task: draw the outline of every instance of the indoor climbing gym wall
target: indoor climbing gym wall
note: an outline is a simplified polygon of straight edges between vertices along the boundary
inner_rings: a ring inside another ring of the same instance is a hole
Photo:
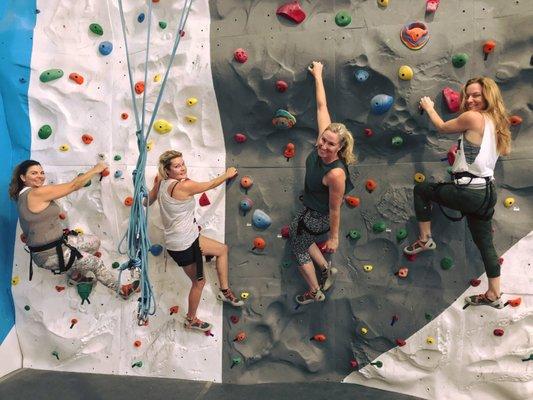
[[[268,382],[334,381],[368,386],[427,399],[524,399],[533,397],[533,231],[532,44],[533,2],[492,0],[194,0],[183,30],[178,28],[187,0],[121,0],[99,1],[25,0],[26,6],[0,6],[0,55],[14,62],[1,64],[0,143],[4,143],[1,180],[4,199],[12,168],[20,161],[30,157],[42,163],[49,183],[68,182],[103,158],[109,165],[109,173],[59,201],[64,211],[58,216],[66,229],[97,235],[102,244],[97,254],[118,278],[120,267],[128,262],[126,233],[129,227],[134,189],[132,178],[139,155],[131,87],[139,110],[146,94],[146,122],[152,117],[160,90],[165,88],[147,144],[146,185],[151,189],[160,153],[171,148],[183,152],[192,180],[210,180],[234,165],[239,177],[197,197],[197,219],[204,235],[228,243],[231,287],[246,304],[240,309],[224,306],[216,299],[217,279],[213,261],[206,262],[207,280],[198,315],[215,326],[207,334],[183,329],[190,282],[164,250],[163,227],[157,202],[149,208],[147,218],[150,247],[147,270],[157,310],[139,325],[137,295],[125,301],[101,284],[70,286],[65,277],[35,267],[33,279],[28,281],[28,259],[13,203],[2,213],[2,236],[11,238],[2,246],[0,351],[28,368],[176,378],[245,384]],[[464,306],[464,297],[486,290],[486,274],[465,222],[449,222],[436,206],[433,211],[433,233],[438,250],[406,259],[401,250],[418,235],[413,206],[413,188],[417,183],[449,180],[449,154],[457,136],[440,136],[417,106],[422,95],[434,98],[438,113],[446,120],[458,115],[458,93],[465,80],[482,74],[494,78],[500,87],[512,121],[513,153],[499,160],[495,173],[498,201],[493,221],[494,237],[502,268],[503,309]],[[327,257],[340,272],[325,301],[297,307],[295,296],[306,290],[289,247],[287,226],[301,206],[305,161],[317,137],[315,85],[307,69],[312,61],[324,62],[324,81],[332,120],[346,124],[354,136],[357,163],[349,168],[354,187],[341,207],[340,249]],[[123,284],[138,277],[127,270],[120,276]],[[124,19],[128,53],[123,38],[121,15]],[[179,43],[174,60],[171,54],[178,35]],[[127,52],[133,75],[130,87]],[[165,84],[165,70],[173,62]]]

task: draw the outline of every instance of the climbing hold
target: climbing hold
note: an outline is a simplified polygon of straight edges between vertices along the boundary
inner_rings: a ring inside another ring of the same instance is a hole
[[[101,175],[100,180],[101,181],[103,177],[106,177],[110,175],[110,172],[108,168],[107,167],[99,174]]]
[[[316,334],[310,338],[311,341],[324,342],[325,342],[327,338],[326,335],[322,334]]]
[[[421,183],[425,181],[425,175],[421,173],[415,173],[414,177],[414,181],[418,183]]]
[[[77,291],[79,295],[82,300],[82,306],[86,300],[90,305],[90,303],[89,296],[92,290],[93,286],[93,282],[81,282],[76,285]]]
[[[50,137],[52,133],[52,129],[51,126],[46,124],[41,127],[38,132],[38,137],[43,140],[48,138]]]
[[[374,134],[373,130],[369,128],[365,128],[364,130],[364,134],[368,137],[370,137],[374,135]]]
[[[385,94],[378,94],[371,99],[371,112],[376,115],[381,115],[387,112],[392,106],[394,101],[393,97]]]
[[[153,244],[149,249],[150,253],[154,256],[158,256],[162,253],[163,249],[163,246],[159,244]]]
[[[358,207],[360,204],[360,199],[357,197],[349,195],[345,196],[345,201],[348,206],[353,207]]]
[[[351,360],[350,361],[350,367],[353,369],[357,369],[359,365],[357,361],[358,360],[353,359]]]
[[[253,179],[249,176],[243,176],[240,181],[240,184],[243,189],[245,189],[245,193],[247,193],[248,189],[253,185]]]
[[[79,321],[75,318],[74,318],[69,322],[71,322],[70,329],[74,329],[73,328],[78,322]]]
[[[276,10],[276,14],[283,17],[288,19],[297,24],[298,24],[304,21],[306,17],[306,15],[304,11],[301,7],[298,0],[296,0],[282,5]]]
[[[264,239],[260,237],[256,237],[253,241],[253,246],[252,251],[257,249],[261,250],[265,249],[266,245],[266,243]]]
[[[65,152],[69,151],[70,147],[68,144],[64,144],[60,146],[59,145],[59,149],[61,152]]]
[[[252,219],[252,225],[259,229],[264,229],[268,228],[271,224],[272,222],[270,216],[268,215],[263,211],[259,209],[256,209],[253,214]]]
[[[406,65],[404,65],[400,67],[398,71],[398,75],[401,80],[411,80],[413,77],[414,73],[411,67]]]
[[[66,219],[66,213],[62,212],[61,211],[58,215],[59,219],[64,220]]]
[[[455,68],[460,68],[464,66],[468,62],[469,58],[469,56],[465,53],[459,53],[452,56],[452,63]]]
[[[412,50],[416,50],[420,49],[425,46],[429,39],[429,29],[427,25],[423,22],[419,21],[415,21],[404,26],[400,33],[400,37],[403,44],[407,47]]]
[[[283,153],[286,158],[287,162],[288,161],[295,156],[295,145],[292,143],[288,143],[285,148]]]
[[[282,80],[277,80],[275,84],[277,91],[282,93],[286,91],[287,91],[288,87],[288,83]]]
[[[457,144],[453,144],[448,151],[447,156],[444,160],[447,160],[449,164],[449,165],[453,165],[455,161],[456,155],[458,148]]]
[[[145,15],[144,13],[140,13],[137,18],[137,20],[140,24],[141,23],[145,20]]]
[[[138,361],[132,364],[132,368],[139,367],[139,368],[143,366],[143,362],[142,361]]]
[[[522,359],[520,359],[524,362],[529,361],[533,361],[533,352],[528,358]]]
[[[11,282],[13,286],[19,285],[17,284],[21,281],[20,280],[19,276],[15,276],[13,277]]]
[[[509,118],[509,120],[510,124],[514,126],[520,125],[523,121],[523,120],[520,116],[516,115],[514,115]]]
[[[489,54],[493,52],[496,46],[496,44],[493,40],[489,40],[485,42],[483,46],[484,60],[486,61],[488,57]]]
[[[30,310],[30,306],[29,305],[25,305],[24,308],[27,312],[28,311]]]
[[[52,354],[52,356],[56,357],[57,360],[59,360],[59,355],[58,351],[54,350],[51,354]]]
[[[83,143],[87,145],[92,143],[93,139],[93,137],[89,134],[84,134],[83,133],[82,138]]]
[[[159,21],[159,27],[162,29],[166,29],[167,25],[167,22],[165,21]]]
[[[237,48],[234,53],[234,60],[240,63],[244,63],[247,61],[248,57],[247,51],[242,48]]]
[[[286,225],[281,228],[280,233],[283,238],[289,238],[290,236],[290,227],[287,225]]]
[[[357,82],[361,83],[366,81],[369,77],[369,73],[367,70],[363,69],[358,69],[354,71],[354,76]]]
[[[381,233],[385,231],[386,230],[386,226],[385,222],[381,221],[378,221],[372,225],[372,229],[374,233]]]
[[[140,340],[135,340],[133,344],[135,348],[137,348],[141,347],[142,344]]]
[[[185,121],[190,124],[192,124],[196,122],[197,122],[197,117],[189,115],[186,115],[185,117]]]
[[[453,266],[453,260],[449,257],[443,257],[440,263],[442,269],[447,270],[451,269]]]
[[[244,341],[247,337],[245,332],[244,331],[240,331],[235,337],[233,340],[235,342],[240,342]]]
[[[115,178],[119,178],[122,177],[123,173],[121,170],[117,170],[116,172],[115,170],[114,176]]]
[[[360,330],[360,332],[362,335],[366,335],[368,333],[368,329],[366,327],[362,327]]]
[[[396,235],[396,239],[398,243],[402,241],[407,237],[408,233],[406,229],[405,228],[401,228],[397,231]]]
[[[275,114],[274,118],[272,120],[273,125],[277,128],[280,129],[288,129],[293,127],[296,123],[296,119],[291,113],[287,111],[282,109],[278,109]]]
[[[103,41],[105,42],[100,43],[99,47],[99,51],[102,55],[106,56],[108,55],[112,52],[113,48],[113,47],[112,43],[108,41]]]
[[[128,114],[126,113],[121,113],[121,119],[124,120],[128,119]]]
[[[436,344],[435,343],[435,338],[434,338],[430,336],[429,335],[426,339],[426,343],[430,345]]]
[[[187,106],[191,107],[198,103],[198,99],[194,97],[189,97],[191,98],[187,98],[186,103]]]
[[[454,113],[458,111],[459,111],[460,103],[460,94],[452,89],[448,87],[446,87],[442,90],[442,94],[444,98],[445,102],[450,113]]]
[[[404,141],[402,137],[400,136],[394,136],[391,141],[392,146],[397,147],[401,147],[403,145]]]
[[[512,307],[518,307],[521,303],[522,300],[521,297],[519,297],[512,299],[508,300],[505,304],[505,306],[510,305]]]
[[[515,203],[515,199],[512,197],[506,197],[504,201],[504,205],[507,209],[508,208],[512,207]]]
[[[377,0],[377,3],[379,7],[386,8],[388,5],[389,4],[389,0]]]
[[[441,0],[426,0],[426,13],[435,13],[439,5],[440,1]]]
[[[116,269],[120,267],[120,263],[116,261],[111,264],[113,265],[111,265],[113,269]]]
[[[27,237],[23,234],[20,235],[20,240],[24,243],[28,242],[27,241]]]
[[[60,292],[66,289],[65,288],[64,286],[56,285],[55,288],[57,292]]]
[[[353,229],[355,230],[350,230],[348,234],[346,235],[347,239],[348,237],[353,240],[359,240],[361,237],[361,233],[357,230]]]
[[[82,76],[77,73],[73,73],[69,74],[69,79],[73,81],[79,85],[83,84],[84,80],[83,76]]]
[[[340,11],[336,14],[335,18],[335,22],[338,26],[342,27],[346,26],[350,24],[352,19],[350,14],[346,11]]]
[[[372,179],[367,179],[365,183],[365,187],[368,192],[371,193],[377,188],[377,183]]]
[[[58,79],[62,77],[64,73],[61,69],[50,69],[41,73],[39,78],[41,82],[45,83],[48,82]]]
[[[145,86],[144,82],[142,81],[140,81],[135,84],[134,89],[137,95],[138,94],[142,94],[144,92]]]
[[[241,357],[236,357],[232,358],[232,365],[231,363],[230,369],[237,365],[239,365],[243,362],[242,361]]]
[[[97,23],[91,23],[89,26],[89,30],[93,33],[99,36],[102,36],[103,34],[103,28]]]
[[[288,269],[286,268],[290,268],[292,264],[290,260],[286,260],[282,262],[282,267]]]
[[[495,330],[494,328],[493,334],[496,336],[500,337],[504,335],[504,330],[500,328],[496,328]]]
[[[101,258],[102,254],[100,251],[96,251],[94,254],[94,256],[98,257],[96,258]]]
[[[504,261],[504,258],[503,257],[499,257],[498,262],[499,265],[502,265]]]
[[[173,127],[171,123],[163,119],[159,119],[155,121],[153,126],[156,131],[161,134],[165,134],[170,132],[171,131]]]
[[[471,286],[476,287],[480,285],[481,284],[481,280],[480,279],[476,279],[474,278],[469,281],[469,282]]]
[[[79,228],[76,228],[72,231],[76,232],[77,235],[83,235],[84,233],[83,229],[78,227]],[[68,233],[68,230],[67,231]]]
[[[242,143],[246,142],[247,138],[247,136],[243,133],[236,133],[234,136],[234,140],[238,143]]]
[[[432,314],[428,313],[425,313],[425,319],[428,321],[432,320],[433,318]]]
[[[169,311],[170,315],[177,314],[179,311],[179,307],[178,305],[174,305],[169,308]]]
[[[203,207],[211,204],[208,197],[206,193],[204,191],[201,196],[199,200],[199,205]]]
[[[398,346],[401,347],[405,346],[406,345],[406,341],[403,339],[397,338],[395,341]]]
[[[373,270],[373,266],[369,264],[365,264],[367,265],[363,265],[363,270],[366,272],[371,272]]]
[[[400,267],[398,271],[394,274],[398,276],[398,277],[403,279],[407,277],[409,271],[407,267]]]
[[[240,297],[241,299],[245,300],[249,298],[250,294],[247,292],[241,292]]]
[[[230,321],[234,324],[237,324],[239,321],[239,316],[235,315],[231,315],[230,317]]]
[[[398,315],[393,315],[391,320],[391,324],[389,325],[393,326],[399,319]]]
[[[129,196],[124,199],[124,205],[129,207],[132,206],[133,202],[133,198],[130,196]]]
[[[243,211],[243,212],[245,216],[247,212],[250,211],[253,206],[253,202],[250,198],[246,197],[240,201],[239,206],[240,210]]]

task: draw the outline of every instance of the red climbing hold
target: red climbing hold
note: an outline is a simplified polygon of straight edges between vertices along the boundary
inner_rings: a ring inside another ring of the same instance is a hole
[[[400,267],[398,271],[395,274],[400,278],[406,278],[408,275],[408,271],[409,271],[407,267]]]
[[[288,83],[282,80],[278,80],[275,85],[276,85],[276,90],[277,88],[278,92],[285,92],[288,88]]]
[[[128,206],[132,206],[133,202],[133,198],[130,196],[129,196],[124,199],[124,205],[130,207]]]
[[[101,173],[100,172],[101,177],[106,177],[110,175],[110,171],[109,168],[106,167]]]
[[[498,262],[499,265],[502,265],[504,261],[504,258],[503,257],[499,257]]]
[[[495,336],[499,336],[500,337],[504,335],[504,330],[500,328],[495,328],[497,329],[494,329],[493,333]]]
[[[179,306],[175,305],[175,306],[170,307],[170,310],[169,308],[170,315],[177,314],[179,311]]]
[[[314,336],[309,339],[312,340],[320,342],[325,342],[326,340],[326,335],[322,334],[315,334]]]
[[[371,193],[377,188],[377,183],[372,179],[367,179],[365,183],[365,187],[368,192]]]
[[[27,237],[22,233],[20,236],[20,240],[24,243],[28,242],[27,241]]]
[[[246,51],[242,48],[237,48],[234,53],[234,60],[240,63],[244,63],[247,61],[248,57],[248,55]]]
[[[84,78],[80,75],[76,73],[72,73],[69,75],[69,79],[70,79],[79,85],[83,84],[84,80]]]
[[[246,142],[247,138],[247,136],[245,134],[241,133],[236,133],[234,136],[234,140],[238,143],[242,143]]]
[[[134,347],[138,348],[141,347],[141,343],[142,344],[140,340],[135,340],[134,343]]]
[[[233,324],[237,324],[239,321],[239,317],[236,315],[232,315],[231,317],[230,315],[230,320]]]
[[[415,261],[417,256],[417,254],[405,254],[404,252],[404,257],[409,261]]]
[[[83,134],[82,136],[82,140],[84,144],[88,145],[88,144],[92,143],[93,139],[93,137],[89,134]]]
[[[62,212],[60,212],[58,216],[59,216],[59,219],[64,220],[66,219],[66,213]]]
[[[63,286],[56,285],[55,288],[57,292],[61,292],[61,291],[65,290],[65,287]]]
[[[295,145],[292,143],[288,143],[285,148],[283,153],[287,160],[288,162],[289,160],[289,159],[294,157],[295,155]]]
[[[102,254],[100,251],[96,251],[94,254],[95,257],[100,258],[101,258]]]
[[[135,84],[135,92],[138,94],[142,94],[144,92],[145,86],[144,82],[140,81]]]
[[[514,126],[520,125],[523,121],[521,117],[517,115],[514,115],[509,118],[509,120],[510,124]]]
[[[448,87],[446,87],[442,90],[442,94],[446,103],[449,112],[454,113],[459,111],[460,103],[460,94],[452,89]]]
[[[75,318],[73,318],[72,320],[71,318],[71,322],[70,329],[72,329],[78,322],[79,321]]]
[[[317,247],[318,247],[322,254],[328,254],[328,251],[326,251],[326,246],[325,248],[326,241],[322,241],[320,242],[316,242]]]
[[[440,2],[440,0],[426,0],[426,13],[432,13],[436,12]]]
[[[358,207],[360,204],[360,199],[357,197],[348,195],[346,196],[345,197],[345,201],[348,206],[353,207]]]
[[[296,0],[285,4],[279,7],[276,12],[277,15],[284,17],[292,21],[297,24],[298,24],[304,21],[306,17],[305,13],[301,7],[298,0]]]
[[[475,279],[475,278],[470,280],[470,284],[472,287],[476,287],[480,285],[481,284],[481,280],[479,279]]]
[[[199,200],[199,205],[203,207],[203,206],[207,206],[211,204],[208,197],[207,196],[207,195],[204,191],[201,196]]]
[[[489,54],[493,52],[496,46],[496,44],[493,40],[489,40],[485,42],[483,46],[484,60],[486,61],[488,57]]]
[[[447,158],[449,165],[453,165],[455,161],[456,155],[458,148],[457,144],[453,144],[448,151],[447,156]]]
[[[398,346],[401,347],[406,345],[406,341],[403,339],[399,338],[398,337],[395,341]]]
[[[185,31],[184,30],[180,30],[179,33],[180,37],[184,37],[185,35]]]
[[[128,118],[128,114],[124,112],[125,113],[121,113],[121,119],[123,120],[127,120]]]
[[[290,236],[290,229],[288,225],[286,225],[281,228],[281,232],[280,232],[282,237],[285,238],[289,238]]]
[[[359,365],[357,361],[358,360],[353,359],[351,360],[350,361],[350,367],[353,369],[357,369]]]
[[[235,342],[240,342],[244,341],[247,337],[245,332],[243,331],[242,331],[238,333],[237,334],[233,340]]]
[[[372,129],[370,128],[365,128],[364,130],[364,134],[368,137],[370,137],[374,135],[374,133]]]

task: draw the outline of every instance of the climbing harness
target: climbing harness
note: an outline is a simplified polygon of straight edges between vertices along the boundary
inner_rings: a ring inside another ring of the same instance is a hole
[[[155,314],[156,308],[155,297],[149,280],[148,261],[148,253],[151,246],[148,236],[147,220],[148,216],[148,207],[144,207],[143,203],[148,197],[148,192],[145,181],[145,169],[147,158],[147,143],[164,91],[169,73],[192,5],[193,0],[185,0],[177,30],[172,52],[153,111],[150,122],[145,126],[146,102],[146,87],[143,93],[141,121],[140,121],[135,96],[135,88],[129,55],[128,45],[122,0],[118,0],[130,85],[131,96],[136,125],[136,132],[139,155],[135,169],[132,175],[134,186],[133,203],[131,209],[128,229],[121,241],[118,249],[121,254],[127,254],[121,250],[121,245],[127,236],[128,246],[127,252],[129,260],[119,266],[119,284],[122,272],[126,269],[138,270],[140,275],[140,283],[141,295],[138,306],[138,324],[143,326],[147,323],[149,315]],[[148,64],[150,46],[152,11],[152,1],[148,0],[148,30],[147,34],[144,81],[147,86]]]

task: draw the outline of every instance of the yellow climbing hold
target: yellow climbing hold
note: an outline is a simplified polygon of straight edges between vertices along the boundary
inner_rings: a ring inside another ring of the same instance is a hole
[[[504,206],[507,208],[509,208],[513,206],[515,202],[515,199],[512,197],[506,197],[504,201]]]
[[[415,173],[414,178],[415,182],[420,183],[424,182],[425,180],[425,175],[421,173]]]
[[[70,148],[68,144],[64,144],[60,146],[59,149],[60,151],[64,152],[69,151]]]
[[[161,74],[158,74],[154,75],[153,81],[157,83],[158,82],[160,82],[162,78]]]
[[[186,100],[186,104],[190,107],[195,105],[196,103],[197,105],[198,99],[194,97],[191,97]]]
[[[165,134],[170,132],[173,128],[172,124],[167,121],[163,119],[159,119],[155,121],[153,126],[156,131],[161,134]]]
[[[186,118],[185,119],[187,123],[192,124],[196,122],[197,121],[197,117],[188,115],[184,117]]]
[[[154,144],[152,140],[149,140],[146,145],[147,151],[151,151],[153,147]]]
[[[11,281],[13,286],[19,285],[17,284],[21,281],[20,280],[19,276],[15,276],[11,279],[13,280]]]
[[[398,73],[399,78],[403,80],[410,80],[412,79],[414,74],[412,68],[406,65],[404,65],[399,68]]]
[[[84,233],[83,229],[81,228],[75,228],[74,231],[79,235],[83,235]]]
[[[373,270],[373,266],[368,264],[367,265],[363,265],[363,270],[366,272],[371,272]]]
[[[389,0],[377,0],[378,7],[379,6],[384,8],[388,6],[389,2]]]
[[[360,331],[362,335],[366,335],[368,333],[368,329],[366,327],[362,327],[360,330]]]
[[[248,299],[250,294],[247,292],[241,292],[240,296],[242,300]]]
[[[434,338],[430,336],[429,335],[426,339],[426,343],[430,345],[436,344],[435,343],[435,338]]]

